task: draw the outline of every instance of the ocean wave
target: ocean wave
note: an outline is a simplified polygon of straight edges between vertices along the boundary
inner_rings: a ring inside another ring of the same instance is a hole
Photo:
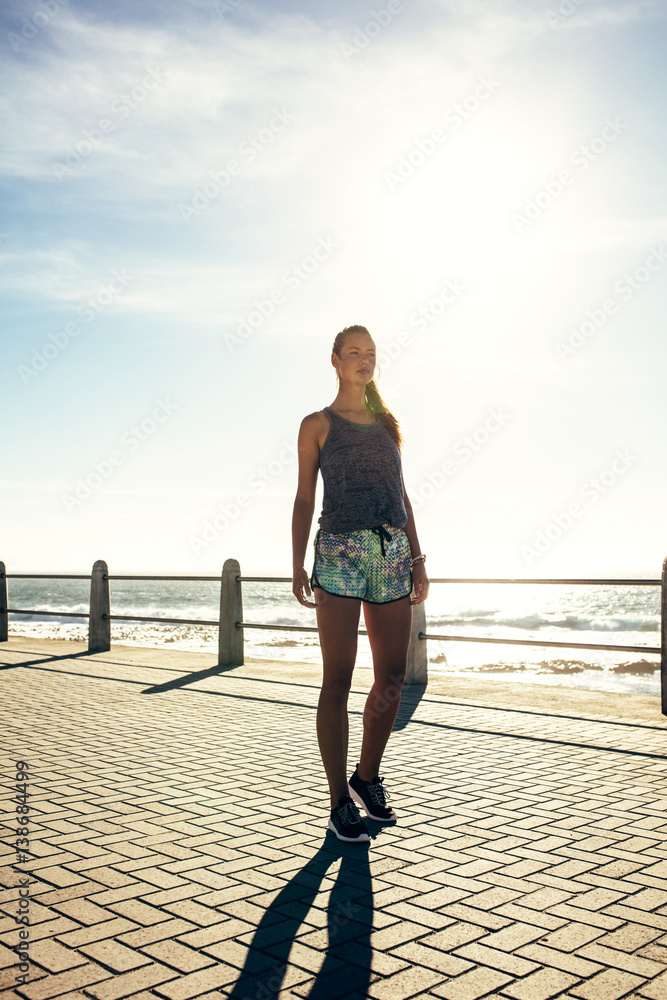
[[[534,630],[551,628],[572,631],[615,632],[659,632],[659,621],[652,616],[627,618],[622,616],[604,616],[586,617],[574,615],[568,615],[564,617],[551,617],[535,613],[522,615],[506,616],[499,612],[486,616],[471,616],[467,614],[455,616],[442,616],[429,618],[427,628],[432,629],[452,627],[495,628],[501,627]]]

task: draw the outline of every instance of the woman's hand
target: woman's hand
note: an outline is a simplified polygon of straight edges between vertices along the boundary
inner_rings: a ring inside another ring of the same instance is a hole
[[[429,591],[430,583],[425,568],[424,560],[420,560],[412,566],[413,585],[415,594],[411,599],[411,605],[417,605],[425,601]]]
[[[304,595],[304,590],[307,595],[311,596],[311,591],[308,573],[306,571],[304,567],[294,571],[293,578],[293,594],[302,605],[311,608],[316,608],[316,604],[306,599]]]

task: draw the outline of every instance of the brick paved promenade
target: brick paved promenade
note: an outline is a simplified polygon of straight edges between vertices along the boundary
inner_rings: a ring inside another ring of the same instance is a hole
[[[30,981],[16,985],[18,882],[14,849],[4,848],[5,879],[0,922],[1,996],[40,1000],[111,1000],[128,997],[186,1000],[197,997],[267,1000],[278,997],[476,1000],[667,999],[667,721],[659,715],[630,723],[457,701],[408,688],[383,768],[401,822],[392,830],[374,826],[371,846],[342,845],[326,830],[327,800],[314,731],[317,681],[246,667],[216,674],[212,655],[123,647],[90,657],[82,644],[16,638],[1,646],[3,797],[10,804],[15,759],[28,760],[32,779],[30,934]],[[358,746],[363,698],[358,687],[350,698],[352,746]]]

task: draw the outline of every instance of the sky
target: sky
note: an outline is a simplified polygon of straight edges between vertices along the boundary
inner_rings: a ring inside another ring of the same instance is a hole
[[[247,0],[9,2],[2,5],[2,115],[0,273],[4,427],[0,556],[9,572],[88,573],[96,559],[106,559],[110,573],[218,575],[226,558],[237,557],[245,574],[292,576],[291,519],[297,480],[296,440],[301,419],[336,399],[331,347],[337,331],[356,322],[368,327],[378,347],[380,391],[402,426],[403,472],[431,577],[659,577],[667,546],[665,290],[667,286],[665,5],[656,0],[562,0],[558,2],[414,0],[274,4]],[[306,562],[309,572],[321,503],[321,479]]]

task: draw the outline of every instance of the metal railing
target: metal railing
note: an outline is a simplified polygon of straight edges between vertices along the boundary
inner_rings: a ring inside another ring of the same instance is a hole
[[[292,577],[242,576],[238,560],[227,559],[220,576],[109,575],[106,561],[96,560],[91,575],[75,574],[6,573],[5,564],[0,561],[0,641],[8,641],[8,614],[35,615],[89,619],[88,651],[93,653],[110,651],[111,645],[110,627],[112,621],[133,621],[218,627],[218,666],[242,665],[244,661],[244,629],[259,629],[317,633],[317,627],[309,626],[246,622],[243,615],[242,585],[248,582],[292,583]],[[427,684],[427,640],[468,642],[632,652],[660,656],[662,714],[667,716],[667,557],[663,563],[661,579],[511,578],[431,578],[430,584],[530,584],[624,586],[661,586],[661,646],[645,646],[530,639],[478,637],[426,632],[425,603],[413,606],[412,624],[406,684]],[[219,618],[207,620],[110,614],[109,584],[111,580],[178,581],[221,581]],[[90,579],[90,609],[88,613],[8,608],[6,583],[7,579]],[[359,628],[358,635],[368,635],[367,631]]]

